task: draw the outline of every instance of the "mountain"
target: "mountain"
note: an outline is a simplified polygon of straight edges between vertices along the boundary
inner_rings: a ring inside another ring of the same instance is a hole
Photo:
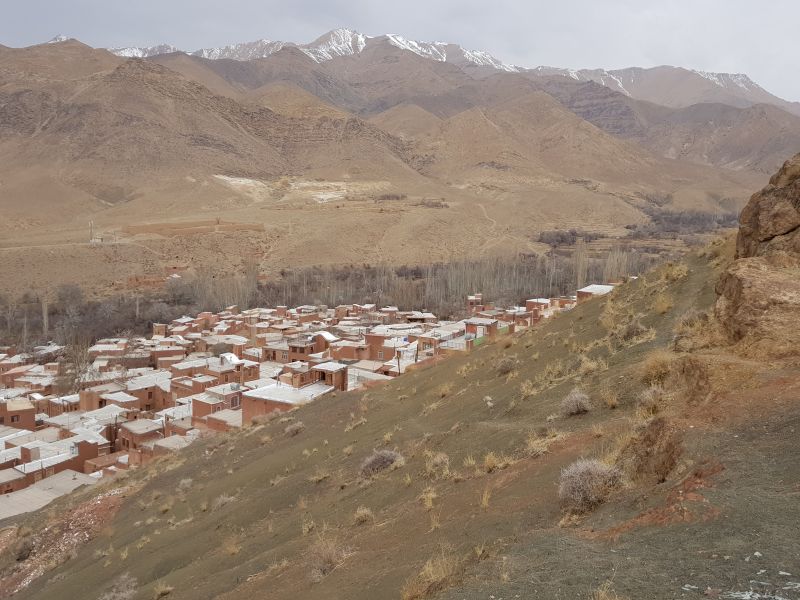
[[[800,103],[786,101],[770,93],[754,82],[746,74],[715,73],[668,66],[661,66],[652,68],[629,68],[616,70],[590,69],[577,70],[547,67],[538,67],[530,72],[544,76],[560,76],[579,81],[594,81],[630,97],[674,108],[682,108],[701,103],[715,103],[744,108],[759,104],[772,104],[800,116]]]
[[[471,65],[496,69],[511,72],[519,70],[516,66],[506,64],[484,51],[467,50],[456,44],[441,42],[421,42],[410,40],[396,34],[388,34],[380,36],[368,36],[350,29],[338,28],[325,34],[309,44],[296,44],[291,42],[260,40],[214,48],[207,48],[186,52],[192,55],[210,59],[229,59],[246,61],[270,56],[288,46],[297,47],[316,62],[328,61],[336,57],[347,56],[359,53],[375,44],[386,42],[396,47],[413,53],[419,56],[442,62],[449,62],[462,66]],[[180,51],[172,45],[163,44],[149,47],[132,47],[110,48],[112,53],[125,57],[150,57]]]
[[[394,47],[434,61],[451,63],[463,69],[473,77],[484,77],[494,72],[523,73],[545,77],[559,76],[576,81],[594,81],[630,97],[674,108],[681,108],[700,103],[718,103],[743,108],[765,103],[774,105],[800,116],[800,102],[789,102],[772,94],[741,73],[719,73],[668,66],[648,68],[634,67],[614,70],[596,69],[569,69],[543,66],[526,68],[505,63],[484,51],[468,50],[457,44],[445,42],[422,42],[408,39],[396,34],[368,36],[350,29],[341,28],[330,31],[311,43],[303,44],[279,41],[261,40],[215,48],[208,48],[186,52],[191,55],[212,59],[228,59],[246,61],[267,57],[287,47],[296,47],[316,62],[325,62],[339,57],[356,55],[377,45],[388,44]],[[181,51],[170,44],[162,44],[149,47],[112,48],[111,52],[123,57],[152,57]]]

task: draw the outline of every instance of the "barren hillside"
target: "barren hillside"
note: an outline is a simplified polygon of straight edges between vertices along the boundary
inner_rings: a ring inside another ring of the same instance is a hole
[[[18,597],[215,598],[589,598],[604,592],[626,598],[798,598],[797,527],[794,508],[800,475],[795,430],[800,419],[800,382],[794,338],[797,318],[798,155],[748,204],[738,240],[721,240],[682,263],[669,264],[526,333],[498,341],[362,393],[342,393],[171,458],[64,501],[1,531],[3,591],[21,590]],[[101,516],[89,524],[81,517],[91,506]]]

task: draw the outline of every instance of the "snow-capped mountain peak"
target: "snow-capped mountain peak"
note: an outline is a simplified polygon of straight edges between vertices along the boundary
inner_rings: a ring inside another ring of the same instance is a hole
[[[366,47],[368,36],[347,28],[341,28],[330,31],[313,42],[301,48],[304,53],[317,62],[327,61],[340,56],[347,56],[359,53]]]
[[[71,39],[73,39],[68,36],[62,35],[58,35],[47,41],[48,45],[49,44],[59,43],[67,41]]]
[[[692,70],[692,72],[712,82],[716,85],[723,88],[728,88],[732,85],[748,91],[753,91],[762,89],[745,74],[739,73],[725,73],[711,72],[699,70]]]
[[[355,55],[364,51],[370,44],[386,42],[397,48],[440,62],[451,62],[464,66],[470,65],[488,67],[510,72],[520,71],[518,67],[504,63],[484,51],[467,50],[458,45],[445,42],[421,42],[407,39],[397,34],[389,34],[375,37],[366,35],[348,28],[339,28],[328,32],[311,43],[301,44],[263,39],[252,42],[234,44],[222,47],[208,48],[185,52],[192,55],[214,60],[220,59],[249,60],[267,57],[285,47],[296,47],[316,62],[324,62],[339,57]],[[168,43],[156,46],[144,47],[110,48],[110,52],[125,57],[147,58],[156,55],[182,51]]]

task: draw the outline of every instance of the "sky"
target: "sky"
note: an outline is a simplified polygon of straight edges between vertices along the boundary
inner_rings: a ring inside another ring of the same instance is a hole
[[[62,33],[96,47],[140,46],[170,43],[185,50],[263,39],[308,43],[333,28],[348,27],[370,36],[393,32],[415,40],[455,42],[469,49],[484,50],[506,62],[530,68],[541,65],[575,68],[617,68],[668,64],[701,70],[744,73],[771,92],[789,100],[800,101],[800,0],[474,0],[48,0],[0,0],[0,44],[17,47],[40,43]]]

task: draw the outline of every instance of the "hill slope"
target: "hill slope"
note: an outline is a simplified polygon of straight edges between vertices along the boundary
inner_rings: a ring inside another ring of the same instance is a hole
[[[738,269],[730,240],[719,242],[682,264],[668,265],[528,332],[444,361],[364,393],[336,395],[234,435],[210,440],[101,489],[74,496],[5,533],[4,590],[16,589],[41,564],[49,565],[18,597],[29,598],[60,596],[151,598],[163,592],[170,598],[483,598],[490,597],[582,598],[607,581],[627,598],[672,598],[705,590],[722,598],[740,598],[757,591],[797,599],[797,561],[794,510],[799,459],[794,430],[800,422],[800,372],[792,346],[766,361],[749,352],[753,336],[775,335],[756,320],[739,322],[751,331],[745,346],[724,336],[731,319],[713,288],[720,275]],[[599,458],[617,474],[594,503],[578,505],[558,501],[561,470],[580,458]],[[67,523],[90,506],[103,506],[102,519],[86,529],[87,542],[76,542]],[[403,456],[392,468],[365,474],[364,463],[376,450],[391,450]],[[589,412],[569,416],[561,400],[577,385],[590,396]],[[755,204],[792,193],[797,171],[775,181],[782,191],[754,197]],[[12,552],[24,535],[34,550],[18,564]],[[792,310],[787,297],[771,311]],[[783,252],[782,270],[798,259]]]

